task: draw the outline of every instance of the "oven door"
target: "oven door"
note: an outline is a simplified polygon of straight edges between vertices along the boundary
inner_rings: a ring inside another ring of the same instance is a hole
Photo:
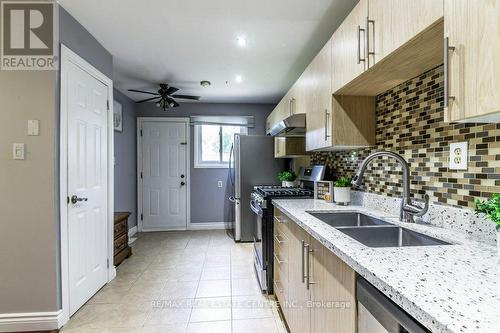
[[[250,200],[250,207],[254,214],[253,238],[254,246],[254,266],[260,286],[262,290],[267,290],[266,273],[264,262],[262,236],[262,224],[264,215],[264,211],[260,205],[254,200]]]

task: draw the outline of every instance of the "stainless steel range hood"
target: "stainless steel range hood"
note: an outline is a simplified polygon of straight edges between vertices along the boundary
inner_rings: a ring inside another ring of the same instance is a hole
[[[295,114],[288,117],[280,121],[273,125],[267,134],[273,136],[300,137],[304,137],[306,133],[306,114],[302,113],[300,114]]]

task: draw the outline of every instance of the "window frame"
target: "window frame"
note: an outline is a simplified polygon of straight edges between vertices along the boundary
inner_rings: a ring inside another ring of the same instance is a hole
[[[228,169],[229,165],[228,161],[223,161],[223,153],[222,149],[223,143],[222,127],[235,127],[235,125],[225,124],[194,124],[194,168],[199,169],[205,168],[210,169]],[[202,132],[201,125],[214,125],[219,127],[219,161],[208,161],[206,162],[202,161],[202,143],[201,145],[202,137]],[[240,130],[239,134],[248,135],[248,127],[244,126],[239,126]]]

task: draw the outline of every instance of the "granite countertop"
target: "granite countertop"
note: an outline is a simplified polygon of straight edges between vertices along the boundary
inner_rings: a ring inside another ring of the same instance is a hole
[[[496,247],[472,240],[465,234],[458,231],[422,224],[399,222],[399,217],[360,206],[340,206],[320,200],[306,199],[273,199],[273,205],[281,210],[351,267],[422,324],[433,332],[500,332],[500,258],[497,254]],[[454,245],[405,247],[399,248],[369,248],[307,213],[307,211],[352,211],[361,212],[449,242]]]

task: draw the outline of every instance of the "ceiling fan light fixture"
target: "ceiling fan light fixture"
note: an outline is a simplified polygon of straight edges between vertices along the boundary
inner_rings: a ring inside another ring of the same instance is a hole
[[[246,47],[247,43],[247,41],[245,37],[243,36],[238,36],[237,38],[237,42],[239,46],[243,48]]]
[[[202,80],[201,82],[200,80],[200,85],[205,88],[205,87],[209,87],[211,84],[211,82],[207,80]]]

